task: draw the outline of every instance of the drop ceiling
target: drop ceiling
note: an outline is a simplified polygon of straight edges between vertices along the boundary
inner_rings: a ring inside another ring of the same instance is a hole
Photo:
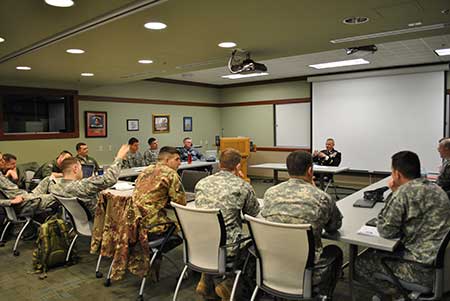
[[[438,0],[392,1],[382,0],[378,1],[286,0],[281,1],[257,0],[169,0],[165,1],[89,0],[75,0],[75,5],[69,8],[58,8],[49,6],[42,0],[1,0],[0,5],[0,36],[6,40],[0,44],[0,84],[52,87],[62,85],[78,88],[124,83],[159,77],[221,85],[260,80],[374,68],[444,62],[450,61],[450,56],[439,57],[434,54],[434,49],[450,47],[450,26],[440,29],[337,44],[333,44],[329,40],[409,28],[407,24],[421,22],[421,26],[450,23],[450,15],[441,12],[450,8],[450,2]],[[239,48],[250,51],[254,60],[263,62],[269,67],[269,75],[252,79],[230,80],[219,77],[228,73],[225,67],[232,50],[220,48],[216,45],[224,41],[235,41]],[[39,43],[89,23],[94,23],[106,15],[145,4],[149,6],[70,35],[49,43]],[[311,64],[361,57],[370,61],[369,65],[320,70],[309,68]],[[376,44],[379,50],[374,54],[358,52],[351,56],[345,54],[344,47]],[[351,16],[364,16],[370,18],[369,22],[359,25],[347,25],[342,23],[343,19]],[[151,21],[164,22],[168,27],[160,32],[144,29],[144,24]],[[80,55],[71,55],[64,51],[70,48],[81,48],[87,52]],[[151,59],[155,63],[147,65],[137,64],[138,59]],[[33,67],[31,71],[19,71],[14,68],[21,65]],[[83,72],[92,72],[96,76],[87,78],[79,76]]]

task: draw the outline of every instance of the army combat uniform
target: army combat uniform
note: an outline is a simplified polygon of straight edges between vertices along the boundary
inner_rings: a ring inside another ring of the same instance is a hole
[[[323,248],[321,238],[322,230],[332,233],[338,230],[342,224],[342,215],[334,202],[329,195],[311,184],[301,179],[291,178],[289,180],[268,189],[264,196],[264,204],[261,215],[268,220],[273,222],[293,224],[311,224],[314,237],[315,249],[315,263],[320,264],[335,261],[329,267],[319,270],[314,270],[313,275],[313,284],[319,286],[320,291],[325,293],[329,296],[331,296],[341,272],[342,260],[342,251],[337,246],[331,245]]]
[[[259,204],[254,191],[251,185],[229,171],[222,170],[217,173],[209,176],[199,181],[195,188],[195,204],[197,208],[214,209],[220,209],[223,216],[227,232],[227,244],[236,242],[240,237],[242,233],[242,226],[241,213],[255,216],[260,212]],[[237,247],[228,250],[227,256],[234,255]]]
[[[124,159],[123,167],[126,168],[139,167],[144,166],[144,160],[142,154],[138,151],[134,153],[133,153],[129,151],[127,154],[125,161]]]
[[[164,164],[158,162],[157,164],[151,165],[142,171],[136,180],[135,187],[131,201],[126,209],[125,219],[119,229],[118,237],[120,237],[116,249],[113,262],[111,278],[114,280],[121,279],[127,267],[130,272],[141,277],[147,274],[149,265],[150,253],[148,245],[148,235],[155,236],[163,234],[168,229],[167,225],[154,227],[149,230],[145,227],[159,223],[170,222],[171,220],[167,215],[165,208],[168,203],[173,202],[184,205],[186,204],[185,194],[179,177],[176,171]]]
[[[159,151],[158,149],[154,150],[150,149],[147,149],[144,153],[144,165],[147,166],[156,163],[158,159]]]
[[[193,147],[189,148],[191,149],[185,149],[187,148],[183,147],[179,149],[180,155],[180,160],[186,162],[184,161],[188,161],[188,155],[190,154],[192,158],[193,161],[200,160],[203,158],[203,155],[200,153],[201,152]]]
[[[62,171],[58,166],[56,160],[56,159],[43,164],[36,172],[34,175],[34,178],[37,179],[43,179],[46,177],[50,176],[52,173],[53,172],[58,173],[62,173]]]
[[[450,159],[444,159],[443,164],[440,170],[439,176],[436,182],[436,184],[440,186],[447,194],[449,197],[450,195]]]
[[[6,199],[0,199],[0,206],[11,206],[11,199],[15,198],[15,197],[20,195],[24,198],[23,202],[19,204],[13,205],[17,213],[28,214],[32,215],[37,211],[41,211],[54,205],[55,201],[51,195],[47,194],[39,194],[29,193],[25,190],[19,189],[17,185],[13,183],[8,179],[1,174],[0,175],[0,189],[4,196],[0,198],[6,197]]]
[[[89,156],[84,157],[80,155],[77,155],[76,157],[80,162],[82,164],[88,165],[92,165],[94,166],[94,170],[96,173],[99,169],[99,165],[98,163],[93,157]]]
[[[116,158],[111,166],[103,176],[97,176],[88,178],[84,178],[80,180],[70,180],[62,178],[53,179],[52,177],[48,177],[41,181],[37,187],[33,191],[34,194],[50,193],[56,196],[66,197],[68,198],[73,197],[77,197],[84,201],[93,218],[99,192],[112,186],[117,182],[120,172],[123,160],[119,158]]]
[[[391,198],[379,214],[377,227],[380,235],[385,238],[400,238],[401,245],[395,253],[403,258],[425,264],[432,264],[436,257],[441,241],[450,229],[450,202],[445,192],[436,185],[425,179],[418,178],[401,185],[393,194]],[[381,264],[381,259],[384,255],[393,253],[370,250],[356,259],[356,275],[379,290],[384,290],[390,286],[386,282],[373,279],[373,274],[377,272],[387,274],[387,272]],[[408,263],[393,263],[389,262],[388,266],[392,268],[395,275],[405,281],[427,285],[431,285],[434,278],[429,270],[419,265]]]

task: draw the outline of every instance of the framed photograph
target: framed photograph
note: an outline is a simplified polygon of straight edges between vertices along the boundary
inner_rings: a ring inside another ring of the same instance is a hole
[[[101,112],[85,111],[85,136],[88,137],[107,137],[107,112]]]
[[[153,133],[169,133],[170,129],[170,115],[166,114],[152,114]]]
[[[183,131],[186,132],[192,132],[192,127],[193,129],[192,122],[192,117],[183,117]]]
[[[137,119],[127,119],[127,131],[139,131],[139,120]]]

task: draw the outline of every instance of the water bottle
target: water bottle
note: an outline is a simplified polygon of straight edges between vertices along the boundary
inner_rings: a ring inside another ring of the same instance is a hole
[[[421,168],[421,178],[425,178],[426,179],[428,175],[426,169],[422,167]]]
[[[99,168],[97,172],[97,175],[100,176],[104,174],[104,172],[103,168]]]
[[[187,159],[188,164],[191,164],[192,162],[192,157],[191,153],[188,153],[188,161]]]

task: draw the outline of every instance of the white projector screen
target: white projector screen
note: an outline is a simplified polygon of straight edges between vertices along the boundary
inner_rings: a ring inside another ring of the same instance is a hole
[[[275,105],[275,124],[276,146],[310,148],[311,105],[308,101],[307,103],[279,104]]]
[[[335,148],[342,152],[342,159],[341,166],[346,166],[353,170],[378,171],[390,171],[391,156],[395,153],[402,150],[411,150],[418,154],[423,168],[428,172],[436,172],[441,164],[441,160],[436,149],[438,140],[444,136],[444,111],[445,79],[443,71],[430,72],[337,80],[313,82],[312,106],[313,118],[312,136],[313,140],[313,149],[323,149],[327,137],[334,137],[336,144]]]

